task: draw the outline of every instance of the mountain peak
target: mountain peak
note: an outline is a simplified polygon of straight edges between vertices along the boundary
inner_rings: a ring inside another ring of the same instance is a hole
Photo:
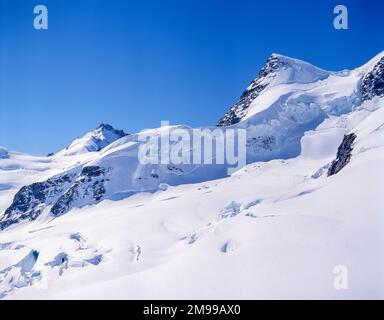
[[[278,53],[272,53],[269,58],[269,59],[274,58],[272,59],[277,59],[288,62],[291,61],[289,62],[304,63],[308,63],[302,60],[285,55]]]
[[[233,125],[241,121],[248,113],[250,105],[263,93],[270,88],[283,84],[290,84],[294,83],[299,84],[306,84],[315,82],[327,78],[331,73],[331,72],[318,68],[306,62],[276,53],[272,53],[267,60],[265,64],[260,70],[257,77],[253,80],[242,94],[238,102],[221,118],[217,124],[219,126]]]
[[[274,73],[286,67],[289,65],[285,56],[273,53],[267,60],[265,64],[259,72],[258,76],[254,81],[261,78],[265,77],[272,73]]]
[[[267,60],[267,63],[270,60],[277,60],[287,62],[287,63],[292,62],[300,62],[305,63],[304,61],[287,56],[282,54],[276,53],[272,53]]]
[[[111,125],[104,123],[100,123],[98,127],[95,128],[98,129],[100,128],[110,130],[114,129]]]
[[[113,133],[121,137],[128,135],[122,130],[115,129],[114,127],[109,124],[103,123],[100,124],[100,125],[93,130],[93,132],[96,131],[100,130],[104,131],[108,131]]]
[[[127,135],[129,135],[122,130],[116,129],[110,125],[105,123],[102,123],[94,129],[84,135],[83,137],[75,139],[66,149],[62,150],[59,154],[66,155],[82,154],[82,153],[99,151],[107,146],[113,142]]]

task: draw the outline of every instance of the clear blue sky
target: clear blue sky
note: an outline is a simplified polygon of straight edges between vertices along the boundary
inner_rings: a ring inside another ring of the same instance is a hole
[[[10,149],[40,155],[63,148],[74,138],[82,135],[102,122],[109,123],[118,128],[131,132],[146,128],[159,126],[161,120],[168,120],[173,124],[185,124],[193,126],[214,124],[238,98],[271,53],[275,52],[306,60],[320,67],[333,70],[358,67],[384,49],[384,0],[337,1],[319,0],[315,1],[173,0],[148,1],[144,0],[0,0],[0,145]],[[344,3],[349,8],[349,30],[336,31],[333,27],[333,6]],[[38,4],[47,5],[49,14],[49,30],[37,31],[33,28],[33,7]]]

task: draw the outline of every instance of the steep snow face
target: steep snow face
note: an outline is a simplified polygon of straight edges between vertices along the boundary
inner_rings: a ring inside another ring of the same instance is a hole
[[[123,130],[116,130],[111,126],[107,124],[100,124],[97,128],[89,132],[81,138],[76,139],[65,149],[59,152],[58,155],[65,155],[67,156],[89,152],[99,151],[104,148],[108,145],[117,140],[127,135]]]
[[[218,126],[235,125],[247,129],[248,158],[250,162],[278,158],[286,159],[297,156],[301,153],[300,141],[306,131],[313,130],[328,117],[343,115],[362,107],[362,102],[377,96],[383,96],[383,69],[384,53],[381,53],[363,66],[351,71],[330,72],[322,70],[302,61],[278,55],[272,55],[257,77],[246,90],[239,101],[219,122]]]
[[[344,113],[361,104],[362,100],[368,100],[375,96],[382,96],[384,91],[383,79],[384,57],[384,51],[363,66],[351,71],[347,70],[336,72],[326,71],[299,60],[275,54],[268,59],[266,65],[261,69],[257,78],[246,89],[237,103],[218,122],[217,126],[228,126],[251,119],[254,115],[271,108],[275,108],[278,101],[283,108],[285,104],[296,103],[299,97],[302,103],[318,103],[320,109],[324,110],[328,114],[339,114]]]
[[[239,101],[232,107],[229,112],[220,119],[217,125],[220,126],[232,125],[241,121],[247,114],[249,108],[261,94],[266,92],[271,88],[283,84],[288,84],[292,83],[299,84],[311,83],[328,77],[330,73],[326,71],[299,60],[276,54],[272,54],[268,59],[265,65],[260,71],[258,77],[254,80],[251,83],[242,94]]]

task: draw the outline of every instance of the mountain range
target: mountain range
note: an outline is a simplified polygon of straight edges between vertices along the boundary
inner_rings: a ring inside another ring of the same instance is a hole
[[[384,279],[383,202],[380,192],[384,179],[383,167],[384,153],[384,51],[355,70],[327,71],[300,60],[273,53],[258,74],[241,95],[239,100],[213,125],[198,129],[232,128],[246,130],[246,166],[228,175],[229,164],[142,164],[137,157],[141,145],[140,134],[150,134],[151,139],[160,139],[165,135],[181,129],[191,132],[194,128],[181,125],[150,129],[140,133],[126,133],[107,124],[102,124],[71,143],[67,148],[46,157],[36,157],[0,147],[0,298],[231,298],[383,298]],[[334,266],[346,266],[350,278],[348,290],[337,290],[334,285]]]

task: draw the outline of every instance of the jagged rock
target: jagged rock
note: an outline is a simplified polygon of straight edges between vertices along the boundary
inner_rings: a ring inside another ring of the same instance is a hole
[[[69,211],[75,204],[79,207],[85,204],[93,204],[101,201],[106,191],[104,184],[107,179],[104,178],[107,170],[98,166],[88,166],[82,168],[81,172],[77,174],[78,171],[73,173],[56,176],[45,181],[31,184],[31,185],[22,187],[16,194],[10,207],[6,209],[4,217],[0,222],[0,230],[4,229],[15,223],[26,220],[34,220],[43,213],[45,208],[52,206],[49,212],[55,216],[59,216]]]
[[[351,134],[345,135],[342,142],[339,147],[337,152],[337,156],[335,160],[331,163],[330,167],[329,167],[327,175],[329,176],[333,175],[337,173],[348,164],[351,158],[351,153],[353,149],[353,143],[356,138],[356,134],[352,133]]]
[[[54,216],[59,216],[66,213],[73,207],[76,202],[85,202],[86,204],[95,203],[99,202],[102,198],[106,191],[104,186],[106,170],[98,166],[89,166],[83,168],[79,176],[76,180],[74,184],[61,196],[53,206],[50,211]]]
[[[75,178],[75,174],[65,174],[50,178],[43,182],[32,183],[31,185],[22,187],[16,194],[10,207],[6,209],[4,216],[0,222],[0,230],[1,230],[13,224],[23,220],[35,220],[42,212],[45,207],[54,203],[60,195],[62,193],[69,187]]]
[[[117,136],[122,137],[127,135],[129,135],[122,130],[119,130],[112,127],[111,125],[102,123],[95,129],[100,129],[109,131],[113,133]]]
[[[288,64],[285,62],[280,60],[278,56],[272,54],[267,61],[265,65],[260,71],[257,78],[251,82],[247,89],[243,92],[241,96],[239,101],[221,118],[217,124],[217,126],[226,126],[235,124],[241,121],[241,120],[245,115],[245,111],[250,105],[268,85],[268,81],[265,81],[267,76],[273,77],[275,72],[280,69],[286,66]]]
[[[367,73],[364,78],[362,82],[362,100],[370,100],[377,96],[384,96],[384,56],[374,67],[371,72]]]
[[[241,121],[245,120],[251,109],[251,105],[258,109],[264,109],[263,105],[267,102],[263,101],[259,106],[258,102],[260,96],[265,94],[268,95],[272,87],[293,83],[298,84],[307,84],[328,78],[333,73],[316,67],[310,64],[300,60],[277,54],[272,54],[267,60],[267,62],[259,72],[257,78],[253,81],[250,84],[242,94],[239,101],[218,121],[217,126],[226,126],[235,124]]]
[[[90,149],[90,151],[99,151],[114,141],[118,139],[127,135],[129,135],[122,130],[120,130],[114,129],[111,125],[101,123],[92,133],[92,137],[91,139],[94,145],[94,150]]]
[[[91,178],[92,177],[97,177],[105,173],[105,169],[98,166],[87,166],[82,169],[80,176]]]

